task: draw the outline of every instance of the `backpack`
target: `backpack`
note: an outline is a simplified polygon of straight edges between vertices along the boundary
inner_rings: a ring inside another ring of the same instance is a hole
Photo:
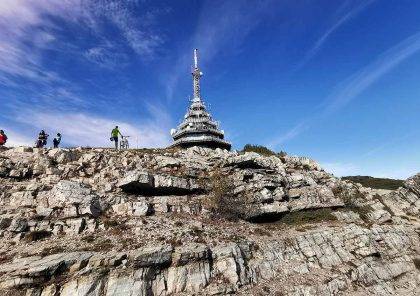
[[[2,145],[6,143],[7,141],[7,136],[5,135],[0,135],[0,145]]]

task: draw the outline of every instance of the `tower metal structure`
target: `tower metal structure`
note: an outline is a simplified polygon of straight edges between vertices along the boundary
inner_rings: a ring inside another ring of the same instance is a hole
[[[231,144],[224,140],[224,131],[219,129],[219,124],[211,117],[201,96],[200,84],[200,80],[203,75],[198,66],[198,50],[194,49],[194,65],[192,70],[193,84],[193,98],[181,124],[176,129],[172,129],[171,132],[174,142],[170,147],[180,147],[185,148],[194,146],[198,146],[212,148],[220,148],[230,150]]]

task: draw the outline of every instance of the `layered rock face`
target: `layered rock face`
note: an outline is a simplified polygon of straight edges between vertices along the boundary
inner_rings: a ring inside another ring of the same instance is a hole
[[[372,190],[350,182],[341,180],[322,170],[318,164],[306,158],[269,156],[193,147],[185,150],[141,150],[119,151],[100,149],[45,149],[17,148],[0,150],[0,290],[7,295],[219,295],[233,294],[242,295],[420,295],[420,174],[408,179],[403,187],[394,191]]]

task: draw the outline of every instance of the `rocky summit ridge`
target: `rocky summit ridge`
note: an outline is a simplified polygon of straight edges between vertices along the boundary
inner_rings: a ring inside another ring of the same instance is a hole
[[[306,158],[273,155],[265,156],[250,152],[243,153],[194,147],[187,149],[152,149],[117,151],[106,149],[37,149],[20,147],[0,150],[0,290],[5,295],[48,296],[81,295],[278,295],[420,295],[420,173],[406,180],[403,187],[393,191],[368,189],[349,181],[341,180],[326,172],[315,162]]]

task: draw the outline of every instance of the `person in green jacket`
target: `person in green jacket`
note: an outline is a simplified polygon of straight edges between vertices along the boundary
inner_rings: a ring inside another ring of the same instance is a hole
[[[122,135],[119,130],[118,126],[116,126],[111,132],[111,140],[115,142],[115,149],[118,149],[118,138],[120,134],[122,137]]]

